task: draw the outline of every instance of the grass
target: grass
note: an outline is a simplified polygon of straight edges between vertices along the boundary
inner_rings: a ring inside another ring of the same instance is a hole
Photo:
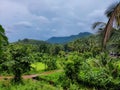
[[[59,78],[59,76],[63,74],[63,72],[56,72],[51,74],[45,75],[43,75],[39,76],[39,77],[44,79],[48,81],[53,81],[54,83],[58,83],[57,82]]]
[[[40,62],[36,62],[36,63],[30,65],[34,68],[35,71],[41,71],[45,70],[46,66],[45,68],[45,64]]]
[[[40,62],[36,62],[32,64],[31,63],[31,67],[32,67],[30,71],[25,73],[26,74],[38,74],[42,72],[44,72],[47,67],[44,63]]]
[[[5,81],[0,81],[0,90],[62,90],[62,88],[60,87],[55,87],[51,85],[49,85],[48,83],[41,81],[43,82],[38,81],[28,80],[24,80],[24,84],[14,85],[9,82],[11,81],[9,81],[3,80]]]

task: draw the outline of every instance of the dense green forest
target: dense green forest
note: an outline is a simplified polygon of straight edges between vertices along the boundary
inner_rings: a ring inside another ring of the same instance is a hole
[[[55,90],[119,90],[120,86],[120,31],[120,3],[118,3],[113,6],[109,7],[106,11],[106,14],[108,18],[108,22],[103,22],[99,21],[94,23],[92,27],[94,29],[96,29],[97,33],[89,36],[87,37],[79,38],[73,41],[63,44],[53,44],[42,41],[30,39],[17,40],[19,41],[13,43],[9,43],[7,38],[5,34],[5,31],[1,25],[0,28],[0,81],[0,90]]]

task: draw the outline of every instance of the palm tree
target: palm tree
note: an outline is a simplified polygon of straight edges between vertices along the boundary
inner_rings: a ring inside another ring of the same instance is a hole
[[[106,45],[106,44],[108,41],[113,35],[113,33],[114,33],[118,30],[120,30],[120,1],[119,3],[115,3],[111,5],[110,6],[105,12],[106,15],[109,19],[107,23],[101,22],[95,22],[92,27],[94,29],[98,27],[98,33],[101,37],[102,35],[102,45],[105,49]]]
[[[120,2],[116,2],[118,3],[115,3],[111,5],[110,6],[106,11],[105,13],[106,15],[109,19],[104,29],[103,43],[103,47],[106,47],[106,44],[110,37],[111,33],[111,31],[114,29],[112,29],[115,22],[116,27],[119,29],[120,29]]]
[[[120,42],[120,36],[119,38],[120,34],[120,30],[118,28],[112,27],[111,34],[110,32],[109,41],[108,39],[109,43],[108,41],[109,46],[116,46],[114,47],[118,46],[118,42]],[[105,28],[107,24],[103,22],[95,22],[94,24],[93,22],[92,29],[97,29],[97,32],[98,34],[96,38],[99,38],[97,39],[101,40],[102,43],[104,39],[104,37],[103,39],[105,32]],[[103,46],[103,42],[102,44],[99,44]],[[106,49],[104,48],[103,48],[104,50]],[[116,38],[117,38],[117,39],[116,40]]]

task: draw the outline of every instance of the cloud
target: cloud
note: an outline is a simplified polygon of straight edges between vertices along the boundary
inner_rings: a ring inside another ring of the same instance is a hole
[[[23,5],[19,3],[13,2],[9,0],[1,0],[0,10],[1,14],[0,12],[0,18],[3,22],[7,23],[7,20],[10,25],[10,21],[14,22],[15,21],[25,18],[29,13],[28,9],[26,9],[28,8]]]
[[[91,28],[90,28],[93,22],[98,21],[107,21],[107,19],[104,15],[104,10],[114,1],[112,0],[108,0],[110,1],[105,3],[105,1],[103,0],[79,0],[35,0],[0,0],[1,1],[0,10],[0,24],[2,24],[5,28],[7,32],[7,34],[10,39],[10,41],[15,41],[22,38],[29,38],[40,39],[44,40],[50,38],[48,37],[57,36],[64,36],[68,35],[77,34],[80,32],[82,32],[87,31],[92,32]]]
[[[102,10],[95,10],[88,15],[90,17],[103,17],[104,15],[105,10],[104,9]]]
[[[32,27],[32,23],[26,21],[22,21],[17,23],[16,24],[15,22],[14,27],[20,27],[31,28]]]
[[[49,23],[50,22],[48,18],[44,16],[38,16],[37,15],[36,20],[40,22],[38,23],[44,23],[42,24],[46,23]]]
[[[81,22],[78,22],[77,25],[81,27],[86,25],[84,24],[86,23]]]

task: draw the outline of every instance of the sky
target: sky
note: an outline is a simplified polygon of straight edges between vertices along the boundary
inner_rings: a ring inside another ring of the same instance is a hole
[[[97,21],[100,21],[107,22],[107,19],[108,20],[104,14],[105,11],[107,7],[118,0],[0,0],[0,23],[4,28],[8,37],[10,42],[13,42],[19,40],[17,39],[22,39],[27,38],[41,40],[46,40],[51,37],[56,36],[66,36],[73,35],[77,34],[81,32],[94,32],[91,28],[92,24]]]

